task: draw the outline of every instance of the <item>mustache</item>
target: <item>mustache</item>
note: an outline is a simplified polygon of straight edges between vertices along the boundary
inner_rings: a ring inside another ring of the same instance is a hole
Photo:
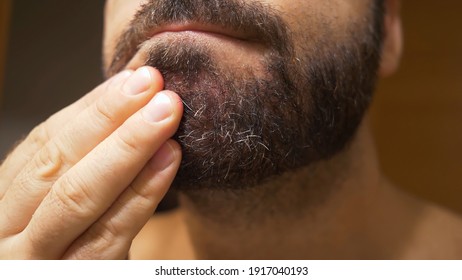
[[[244,34],[252,40],[266,45],[281,53],[290,51],[289,34],[287,25],[274,8],[259,2],[248,2],[240,0],[150,0],[143,4],[126,29],[119,37],[117,41],[114,54],[106,74],[111,76],[124,69],[130,60],[137,52],[145,41],[150,39],[152,31],[171,24],[194,23],[205,25],[213,25],[228,30]]]

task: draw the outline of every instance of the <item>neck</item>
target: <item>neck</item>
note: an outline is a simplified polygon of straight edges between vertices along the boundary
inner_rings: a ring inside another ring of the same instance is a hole
[[[396,226],[393,215],[388,209],[396,200],[396,192],[385,183],[380,173],[374,147],[366,121],[359,129],[355,138],[349,147],[342,153],[327,161],[320,162],[284,176],[250,190],[228,191],[219,190],[195,191],[181,194],[181,206],[184,211],[189,234],[198,258],[213,259],[340,259],[390,257],[400,248],[391,247],[389,242],[384,242],[383,238],[395,241],[404,239],[402,235],[408,231],[405,226],[391,235],[382,233],[392,224]],[[400,213],[400,206],[396,205],[396,213]],[[398,247],[400,242],[391,242]],[[384,249],[379,244],[387,244]]]

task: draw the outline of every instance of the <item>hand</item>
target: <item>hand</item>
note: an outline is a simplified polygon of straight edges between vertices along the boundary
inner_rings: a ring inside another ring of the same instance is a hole
[[[163,79],[158,71],[150,67],[142,67],[135,72],[126,70],[113,77],[73,104],[57,113],[34,129],[29,135],[10,155],[0,167],[0,259],[121,259],[126,258],[132,241],[152,214],[169,187],[178,169],[181,158],[180,146],[170,139],[177,129],[183,112],[182,102],[175,93],[163,90]]]

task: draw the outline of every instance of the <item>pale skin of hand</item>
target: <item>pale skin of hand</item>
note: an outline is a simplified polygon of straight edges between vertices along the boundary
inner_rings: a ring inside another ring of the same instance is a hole
[[[127,257],[132,240],[148,220],[171,184],[181,162],[181,151],[178,143],[170,139],[177,129],[183,112],[182,102],[176,93],[162,90],[164,86],[161,74],[155,68],[143,67],[134,72],[129,70],[121,72],[102,84],[73,104],[63,109],[35,128],[28,136],[7,158],[0,167],[0,259],[123,259]]]

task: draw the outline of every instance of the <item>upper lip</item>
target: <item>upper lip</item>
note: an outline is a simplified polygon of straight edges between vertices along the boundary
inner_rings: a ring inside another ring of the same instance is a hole
[[[223,27],[216,25],[206,25],[198,23],[192,22],[186,23],[179,23],[164,25],[159,27],[152,30],[147,34],[147,38],[151,38],[161,33],[168,32],[184,32],[188,31],[208,33],[229,37],[240,40],[248,41],[253,40],[256,36],[256,34],[251,34],[244,32]]]
[[[236,28],[221,26],[222,25],[204,23],[191,21],[186,22],[166,22],[145,30],[145,32],[134,38],[127,50],[119,54],[120,55],[117,60],[113,60],[113,64],[109,65],[113,75],[124,68],[131,69],[134,67],[138,67],[139,62],[136,58],[137,54],[144,43],[152,39],[157,35],[167,32],[184,32],[189,31],[207,33],[215,35],[228,37],[237,40],[252,42],[261,43],[261,35],[254,31],[247,29],[240,30]]]
[[[190,31],[195,32],[199,32],[212,34],[220,36],[225,36],[234,39],[244,41],[248,41],[252,42],[258,40],[258,35],[250,32],[243,32],[215,25],[202,24],[193,22],[186,23],[173,23],[162,25],[150,30],[145,33],[144,40],[137,41],[138,48],[134,49],[130,55],[130,59],[125,63],[125,68],[130,69],[138,67],[139,62],[136,58],[136,54],[139,50],[140,46],[145,42],[149,41],[157,35],[168,32],[185,32]]]

